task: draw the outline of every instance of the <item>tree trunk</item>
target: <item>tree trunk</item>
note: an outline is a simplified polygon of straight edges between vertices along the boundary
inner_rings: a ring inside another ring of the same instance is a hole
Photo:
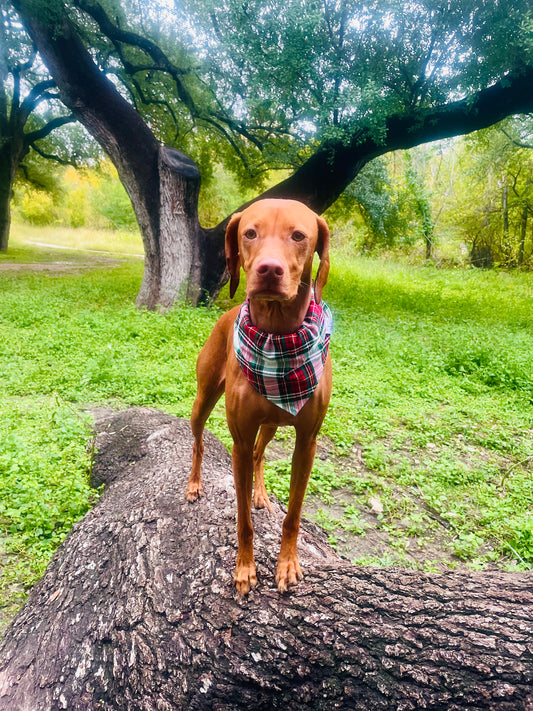
[[[8,247],[10,229],[11,221],[10,206],[12,195],[12,186],[10,165],[4,158],[5,150],[0,150],[0,251],[3,252],[7,251]]]
[[[298,547],[306,576],[297,589],[282,597],[275,588],[274,577],[283,516],[281,506],[254,512],[255,544],[260,584],[245,600],[235,595],[232,577],[236,553],[235,499],[229,454],[213,436],[206,436],[204,498],[192,505],[184,501],[192,447],[188,423],[156,411],[140,408],[103,416],[98,422],[97,456],[93,473],[94,485],[107,484],[97,506],[74,528],[31,593],[28,601],[6,632],[0,650],[0,711],[96,710],[281,709],[448,709],[532,711],[533,707],[533,595],[530,574],[481,573],[432,575],[413,571],[356,567],[336,556],[318,527],[304,521]]]
[[[426,261],[432,260],[433,255],[433,233],[424,229],[425,251],[425,257]]]
[[[511,259],[511,248],[509,236],[509,218],[508,195],[509,189],[505,183],[502,188],[502,248],[506,261],[507,266]]]
[[[530,170],[527,180],[523,196],[524,202],[521,219],[521,227],[518,257],[517,262],[518,266],[522,266],[524,261],[524,256],[527,228],[529,205],[529,196],[530,188],[533,177],[533,170]]]
[[[199,271],[199,238],[200,228],[197,217],[200,174],[196,164],[185,155],[176,151],[162,148],[159,153],[159,162],[158,167],[160,182],[160,238],[159,242],[161,255],[161,282],[159,290],[159,303],[163,308],[172,306],[177,301],[189,300],[196,302],[195,287],[199,286],[195,277]]]
[[[7,251],[8,247],[11,222],[11,214],[10,207],[13,194],[13,186],[17,171],[23,159],[28,152],[28,148],[22,140],[18,140],[10,136],[4,136],[4,143],[0,148],[0,251]]]

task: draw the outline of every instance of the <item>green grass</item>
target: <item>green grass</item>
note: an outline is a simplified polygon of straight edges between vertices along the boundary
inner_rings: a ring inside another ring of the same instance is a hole
[[[320,441],[327,454],[317,460],[308,493],[320,503],[316,516],[334,540],[340,536],[370,536],[374,529],[389,541],[388,554],[361,557],[366,562],[432,566],[423,546],[436,540],[452,559],[480,567],[490,562],[529,570],[533,565],[532,479],[533,449],[533,281],[532,275],[401,266],[372,259],[349,260],[336,255],[325,295],[335,317],[333,344],[334,391]],[[0,272],[0,359],[3,367],[0,383],[0,557],[0,593],[12,607],[42,573],[54,549],[72,525],[88,509],[95,495],[88,486],[90,459],[87,407],[104,403],[152,406],[188,418],[195,392],[195,357],[222,309],[230,305],[226,293],[212,309],[180,307],[164,314],[136,310],[134,303],[142,275],[141,261],[129,260],[120,265],[76,273]],[[40,262],[57,259],[55,250],[27,245],[18,240],[13,251],[0,261]],[[266,467],[267,486],[283,499],[287,497],[289,464],[286,457]],[[218,405],[208,426],[229,445],[222,404]],[[371,497],[380,501],[383,511],[373,518],[366,515]],[[87,263],[88,254],[81,252],[69,258]],[[287,430],[278,436],[278,445],[291,437]],[[40,240],[34,229],[34,241],[52,241],[53,233]],[[418,547],[416,561],[411,554],[413,540]]]
[[[420,505],[450,526],[450,544],[474,533],[480,544],[461,556],[480,564],[492,559],[504,563],[505,557],[517,561],[520,567],[530,568],[533,563],[531,553],[533,484],[531,475],[533,447],[533,285],[532,275],[494,272],[436,270],[432,267],[407,268],[366,259],[337,265],[330,286],[329,299],[338,322],[333,347],[335,394],[324,431],[340,447],[349,450],[355,440],[363,445],[362,456],[389,508],[384,521],[401,533],[406,519],[420,511]],[[413,492],[419,502],[408,513],[396,511],[391,491]],[[425,525],[432,526],[432,517],[427,515]]]
[[[76,521],[86,513],[96,494],[89,486],[88,471],[90,464],[87,443],[91,436],[90,419],[81,412],[60,401],[59,397],[6,397],[1,408],[0,435],[0,518],[1,525],[0,556],[3,560],[0,576],[0,596],[7,610],[15,609],[25,597],[24,592],[43,572],[52,554]]]

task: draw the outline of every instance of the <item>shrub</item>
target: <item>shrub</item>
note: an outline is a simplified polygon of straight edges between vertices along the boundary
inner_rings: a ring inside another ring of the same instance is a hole
[[[20,204],[20,213],[25,220],[32,224],[41,226],[51,224],[57,217],[57,213],[52,195],[42,190],[36,190],[35,189],[25,191]]]

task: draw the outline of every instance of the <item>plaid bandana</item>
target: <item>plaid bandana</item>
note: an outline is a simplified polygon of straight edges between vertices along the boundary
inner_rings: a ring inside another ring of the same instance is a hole
[[[294,415],[298,413],[315,390],[321,376],[327,355],[331,332],[332,320],[331,312],[324,302],[318,304],[312,299],[304,321],[296,332],[288,334],[272,334],[258,329],[251,323],[248,301],[243,302],[234,327],[234,348],[237,359],[246,378],[257,392],[279,407]]]

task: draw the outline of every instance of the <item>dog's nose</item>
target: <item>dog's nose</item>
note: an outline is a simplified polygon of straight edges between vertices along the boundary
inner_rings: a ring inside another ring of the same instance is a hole
[[[272,259],[266,259],[257,264],[256,271],[259,276],[266,277],[270,277],[279,278],[284,275],[284,268],[282,264],[278,260]]]

